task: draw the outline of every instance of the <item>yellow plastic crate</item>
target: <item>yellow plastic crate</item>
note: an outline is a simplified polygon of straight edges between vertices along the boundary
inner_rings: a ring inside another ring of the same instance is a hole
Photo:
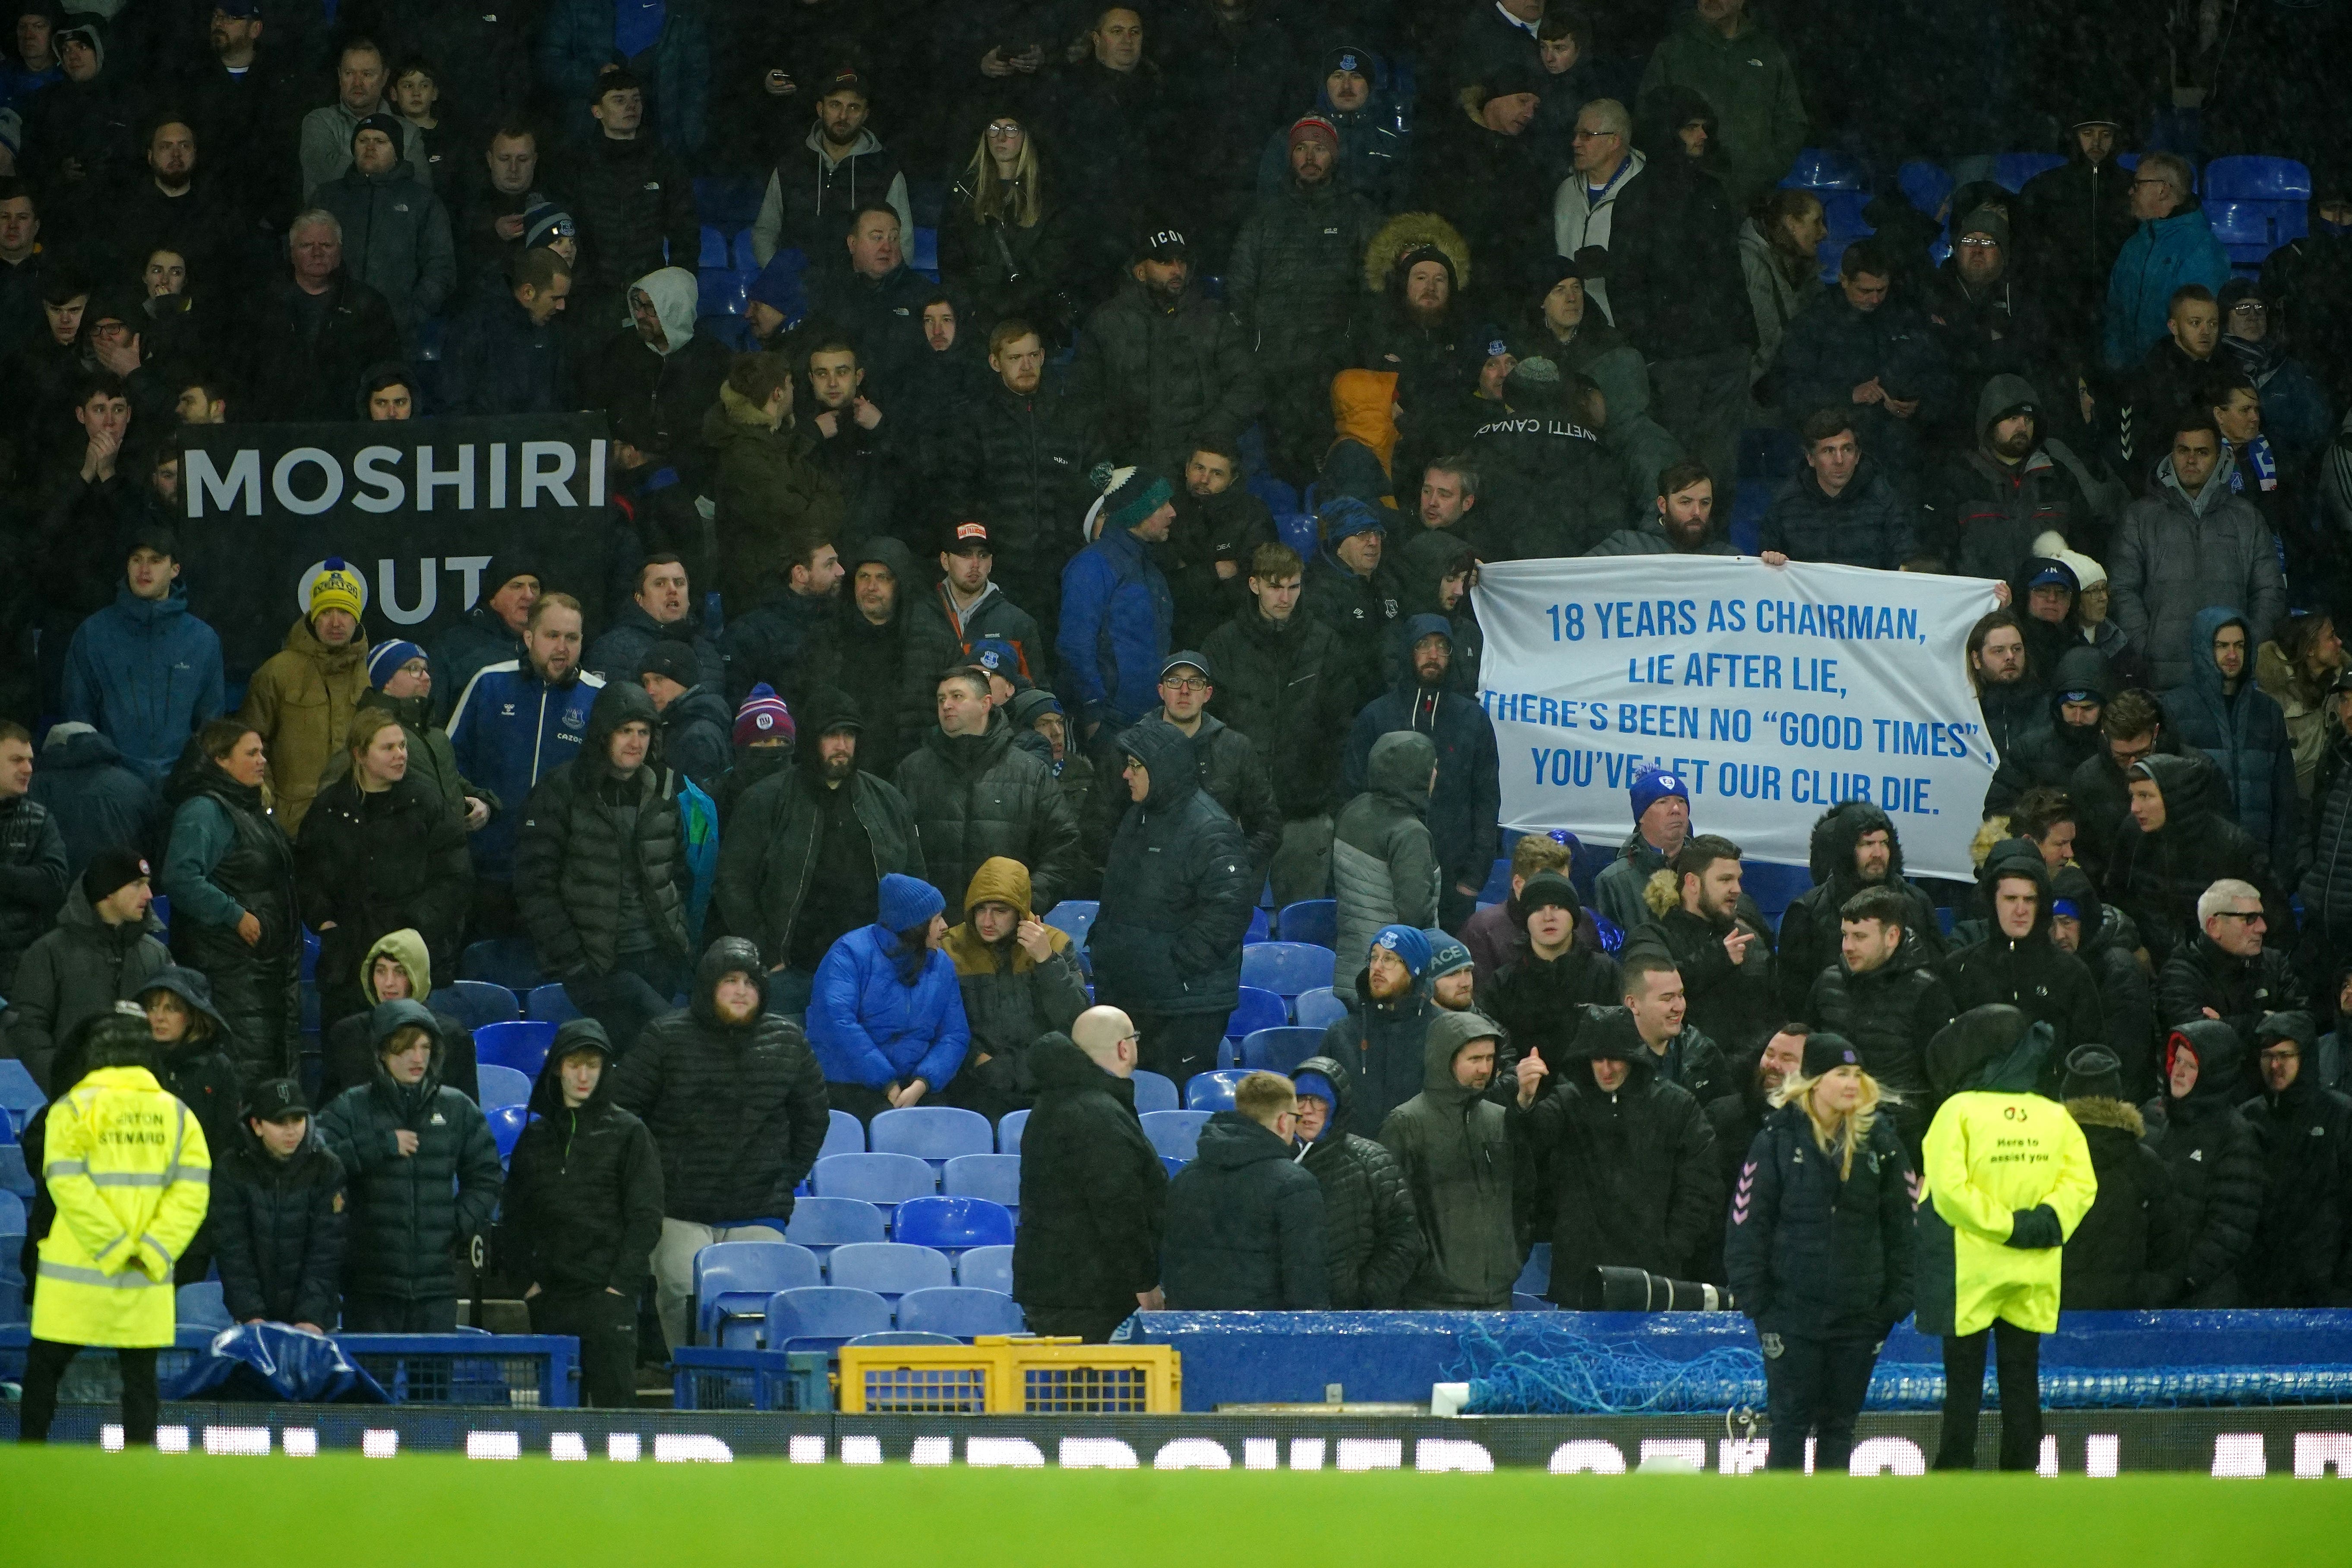
[[[840,1351],[839,1407],[844,1413],[904,1415],[1124,1415],[1181,1413],[1181,1356],[1171,1345],[1089,1345],[1076,1340],[982,1335],[969,1346],[844,1346]]]

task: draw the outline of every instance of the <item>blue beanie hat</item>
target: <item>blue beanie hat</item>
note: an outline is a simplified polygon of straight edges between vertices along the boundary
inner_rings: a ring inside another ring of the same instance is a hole
[[[944,897],[937,889],[917,878],[897,873],[885,874],[877,890],[877,923],[895,934],[924,926],[945,908]]]
[[[1423,931],[1431,954],[1427,977],[1433,981],[1461,970],[1474,967],[1474,960],[1470,952],[1461,941],[1440,929],[1431,928]]]
[[[1372,949],[1386,949],[1402,962],[1415,981],[1423,978],[1429,969],[1432,956],[1429,941],[1420,929],[1402,924],[1391,924],[1381,929],[1370,945]]]
[[[1683,798],[1686,807],[1689,804],[1689,790],[1682,775],[1664,769],[1651,769],[1636,774],[1630,790],[1633,818],[1638,823],[1648,808],[1659,799],[1671,796]]]
[[[1385,523],[1372,506],[1357,497],[1342,495],[1322,501],[1316,516],[1326,547],[1335,547],[1347,538],[1364,531],[1385,531]]]
[[[420,646],[411,641],[394,639],[378,643],[371,649],[366,667],[371,684],[379,690],[411,659],[428,657]]]
[[[1311,1096],[1321,1100],[1336,1109],[1339,1102],[1336,1089],[1328,1078],[1319,1071],[1303,1071],[1291,1075],[1296,1093],[1300,1097]]]

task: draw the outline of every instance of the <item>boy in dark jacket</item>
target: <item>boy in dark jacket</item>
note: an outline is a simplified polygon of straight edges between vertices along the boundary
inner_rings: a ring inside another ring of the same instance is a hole
[[[2188,680],[2162,694],[2166,725],[2181,744],[2203,752],[2221,770],[2234,805],[2234,821],[2270,855],[2272,865],[2283,873],[2295,866],[2299,850],[2297,769],[2283,709],[2255,680],[2255,648],[2245,615],[2216,605],[2199,611],[2192,619],[2187,651]]]
[[[2032,1021],[2050,1023],[2054,1034],[2053,1058],[2044,1088],[2055,1087],[2058,1063],[2075,1047],[2109,1040],[2099,984],[2080,959],[2055,947],[2050,936],[2053,905],[2048,867],[2032,839],[2011,838],[1995,844],[1979,876],[1979,885],[1994,915],[1989,935],[1948,955],[1941,968],[1956,1013],[1992,1002],[2016,1006]]]
[[[1170,1184],[1161,1273],[1169,1308],[1177,1310],[1307,1310],[1329,1307],[1324,1202],[1320,1184],[1297,1163],[1292,1151],[1299,1117],[1292,1081],[1276,1074],[1256,1071],[1237,1086],[1234,1110],[1218,1112],[1202,1130],[1197,1155]]]
[[[446,1058],[437,1018],[419,1002],[380,1003],[370,1016],[377,1065],[373,1081],[344,1090],[321,1114],[320,1132],[351,1180],[351,1248],[344,1283],[343,1328],[352,1332],[452,1332],[457,1325],[456,1250],[490,1222],[504,1179],[491,1130],[476,1104],[441,1081]]]
[[[1329,1276],[1331,1308],[1341,1310],[1382,1310],[1396,1307],[1403,1288],[1421,1260],[1424,1246],[1409,1189],[1394,1155],[1376,1141],[1351,1133],[1347,1070],[1330,1056],[1308,1058],[1291,1077],[1298,1098],[1298,1163],[1321,1185],[1326,1225],[1325,1258]]]
[[[2169,1293],[2169,1272],[2177,1264],[2179,1241],[2170,1172],[2146,1141],[2146,1126],[2139,1111],[2124,1099],[2123,1064],[2115,1053],[2098,1045],[2079,1046],[2066,1059],[2063,1103],[2084,1132],[2098,1186],[2095,1203],[2063,1247],[2061,1305],[2063,1310],[2148,1310],[2162,1304]]]
[[[1927,1045],[1957,1013],[1946,984],[1934,972],[1925,942],[1906,923],[1912,911],[1909,901],[1893,887],[1880,886],[1855,894],[1839,910],[1841,945],[1836,962],[1818,973],[1804,1005],[1803,1018],[1816,1028],[1836,1032],[1860,1048],[1866,1072],[1902,1098],[1894,1117],[1916,1162],[1928,1121],[1929,1098],[1924,1066]]]
[[[207,1223],[216,1251],[225,1307],[238,1322],[274,1321],[321,1332],[335,1322],[347,1227],[342,1164],[315,1132],[299,1083],[281,1078],[257,1084],[246,1107],[245,1128],[215,1163]]]
[[[1581,906],[1570,879],[1560,872],[1541,872],[1526,881],[1516,900],[1523,920],[1510,959],[1479,992],[1478,1006],[1509,1033],[1496,1078],[1510,1079],[1521,1060],[1538,1054],[1555,1067],[1570,1060],[1585,1017],[1584,1005],[1606,1008],[1622,1003],[1624,989],[1617,961],[1602,952],[1589,952],[1575,942],[1576,920]]]
[[[561,1026],[532,1092],[530,1121],[513,1148],[503,1210],[515,1271],[529,1281],[525,1293],[534,1333],[574,1335],[580,1340],[583,1399],[591,1405],[635,1407],[637,1299],[652,1250],[662,1236],[663,1176],[651,1134],[637,1117],[612,1103],[612,1047],[601,1024],[578,1018]]]

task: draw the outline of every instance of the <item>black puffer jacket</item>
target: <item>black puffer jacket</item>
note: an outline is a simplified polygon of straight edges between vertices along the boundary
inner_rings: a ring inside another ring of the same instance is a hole
[[[598,134],[570,163],[562,185],[581,234],[581,264],[575,285],[586,294],[610,296],[667,264],[686,267],[686,258],[698,254],[698,229],[692,180],[683,161],[649,130],[626,142]]]
[[[574,1019],[560,1027],[535,1086],[530,1104],[533,1118],[513,1148],[502,1212],[502,1255],[515,1279],[554,1293],[610,1289],[634,1298],[663,1227],[664,1196],[660,1162],[652,1136],[639,1118],[612,1102],[615,1074],[613,1051],[603,1026],[592,1019]],[[567,1109],[560,1073],[566,1057],[593,1050],[604,1064],[595,1089],[582,1106]]]
[[[2302,1010],[2305,1005],[2302,982],[2286,950],[2267,945],[2252,958],[2240,958],[2222,950],[2210,937],[2200,933],[2192,941],[2180,943],[2162,966],[2157,980],[2158,1016],[2162,1026],[2173,1027],[2205,1017],[2208,1008],[2233,1028],[2242,1042],[2252,1042],[2263,1019],[2271,1014]]]
[[[2101,901],[2088,874],[2078,866],[2068,866],[2052,882],[2054,898],[2073,904],[2080,927],[2076,956],[2081,959],[2099,987],[2107,1033],[2104,1042],[2122,1063],[2126,1093],[2154,1092],[2159,1033],[2154,985],[2136,955],[2137,934],[2124,913]]]
[[[1170,1182],[1162,1250],[1162,1280],[1171,1310],[1305,1310],[1328,1309],[1331,1302],[1326,1258],[1326,1212],[1320,1184],[1296,1163],[1293,1145],[1236,1110],[1218,1111],[1201,1131],[1197,1155]]]
[[[236,784],[191,740],[166,786],[165,799],[177,830],[182,814],[202,810],[196,802],[208,801],[223,813],[232,832],[230,846],[205,879],[257,919],[261,929],[258,942],[247,945],[233,927],[214,925],[196,919],[166,874],[163,890],[174,894],[181,907],[171,925],[170,943],[175,962],[203,973],[211,984],[214,1003],[223,1016],[240,1070],[250,1082],[283,1074],[293,1060],[300,1023],[298,963],[300,922],[292,845],[264,806],[259,790]]]
[[[515,894],[541,963],[550,974],[569,979],[608,974],[618,959],[625,911],[634,903],[659,950],[681,960],[688,955],[683,889],[687,878],[675,775],[666,773],[650,748],[646,762],[625,778],[614,774],[606,758],[613,735],[625,722],[658,726],[651,698],[638,685],[620,683],[604,687],[593,701],[580,757],[555,769],[530,792],[517,841]],[[624,876],[635,879],[635,899],[622,887]]]
[[[2170,1170],[2145,1140],[2146,1125],[2137,1109],[2120,1100],[2093,1097],[2070,1099],[2064,1104],[2084,1132],[2098,1187],[2095,1203],[2064,1244],[2061,1304],[2063,1310],[2149,1310],[2164,1304],[2169,1298],[2181,1240]]]
[[[2175,1100],[2168,1086],[2141,1109],[2148,1143],[2166,1163],[2173,1180],[2183,1241],[2181,1259],[2171,1274],[2168,1305],[2200,1308],[2234,1308],[2245,1300],[2238,1274],[2252,1247],[2263,1204],[2266,1173],[2252,1128],[2237,1108],[2245,1048],[2229,1025],[2201,1019],[2172,1032],[2165,1053],[2168,1063],[2174,1040],[2184,1040],[2199,1059],[2199,1078],[2186,1100]]]
[[[378,1060],[373,1082],[347,1089],[320,1113],[320,1135],[342,1166],[349,1184],[350,1245],[342,1284],[343,1293],[424,1300],[457,1295],[456,1250],[489,1224],[504,1184],[496,1144],[483,1114],[474,1102],[442,1083],[444,1058],[438,1023],[423,1005],[404,1001],[379,1005],[372,1016],[373,1042],[379,1049],[401,1027],[421,1027],[434,1038],[433,1058],[423,1080],[413,1087],[397,1084]],[[402,1156],[394,1134],[404,1129],[419,1139],[415,1154]]]
[[[1723,1201],[1707,1120],[1689,1092],[1657,1079],[1653,1057],[1623,1007],[1592,1008],[1579,1032],[1576,1057],[1556,1063],[1559,1086],[1524,1113],[1523,1135],[1532,1151],[1538,1173],[1537,1231],[1552,1237],[1549,1299],[1567,1309],[1582,1306],[1593,1268],[1604,1266],[1636,1268],[1686,1280],[1702,1269],[1714,1209]],[[1615,1092],[1601,1090],[1590,1069],[1595,1048],[1628,1062],[1628,1077]]]
[[[1337,637],[1337,654],[1327,682],[1338,688],[1328,695],[1349,721],[1384,689],[1383,656],[1402,619],[1402,588],[1400,579],[1385,561],[1369,576],[1360,575],[1339,563],[1328,549],[1307,561],[1296,617],[1308,616],[1325,624]]]
[[[329,1328],[335,1321],[347,1236],[343,1168],[313,1126],[301,1148],[283,1161],[272,1155],[248,1126],[242,1126],[215,1165],[206,1229],[213,1241],[226,1310],[239,1323],[255,1319]]]
[[[1950,992],[1931,966],[1931,957],[1916,933],[1906,931],[1894,954],[1880,967],[1859,974],[1851,972],[1842,956],[1815,978],[1802,1016],[1815,1027],[1842,1035],[1860,1050],[1865,1070],[1886,1089],[1906,1097],[1898,1117],[1907,1131],[1915,1121],[1924,1133],[1928,1084],[1924,1066],[1928,1041],[1958,1014]]]
[[[939,521],[978,520],[988,525],[995,576],[1024,608],[1036,611],[1057,596],[1060,569],[1076,546],[1075,524],[1092,499],[1087,476],[1097,457],[1088,415],[1097,405],[1041,388],[1026,395],[1010,391],[999,381],[961,410],[945,437],[942,476],[949,492],[940,499],[956,516]]]
[[[1096,420],[1098,447],[1154,463],[1181,464],[1183,448],[1198,432],[1235,434],[1249,424],[1261,405],[1260,385],[1244,331],[1231,314],[1201,293],[1197,280],[1170,310],[1140,283],[1128,279],[1113,298],[1088,315],[1079,339],[1077,394]]]
[[[2248,1305],[2268,1308],[2334,1308],[2352,1304],[2352,1099],[2316,1084],[2315,1037],[2307,1017],[2290,1014],[2303,1054],[2303,1068],[2284,1092],[2257,1094],[2242,1107],[2265,1169],[2267,1188],[2253,1244],[2240,1270]]]
[[[38,1086],[54,1098],[72,1087],[72,1080],[56,1081],[51,1075],[55,1057],[84,1021],[110,1010],[116,1000],[137,994],[143,982],[171,963],[161,939],[163,927],[151,912],[135,922],[110,926],[98,916],[78,879],[69,891],[57,927],[26,952],[7,996],[5,1050],[22,1060]]]
[[[2204,761],[2157,754],[2139,763],[2158,786],[2166,804],[2167,823],[2150,836],[2126,816],[2119,829],[2103,885],[2110,900],[2130,915],[2159,971],[2178,948],[2194,942],[2201,929],[2194,910],[2199,898],[2216,879],[2242,879],[2263,891],[2272,930],[2283,932],[2294,929],[2285,900],[2274,891],[2269,858],[2256,842],[2227,817],[2220,805],[2224,788],[2218,771]]]
[[[1158,1015],[1227,1014],[1237,1004],[1241,950],[1260,879],[1249,859],[1240,828],[1200,786],[1192,741],[1170,726],[1139,726],[1120,742],[1150,772],[1150,790],[1144,801],[1130,804],[1111,845],[1097,915],[1087,935],[1099,1002]]]
[[[613,1101],[644,1121],[659,1149],[665,1215],[707,1226],[764,1218],[789,1221],[795,1189],[817,1159],[831,1121],[821,1072],[799,1026],[764,1010],[766,973],[758,947],[732,937],[713,943],[697,966],[688,1008],[662,1016],[647,1025],[614,1077]],[[715,1008],[718,982],[733,972],[748,975],[761,991],[761,1007],[740,1025],[723,1022]]]
[[[1538,1054],[1553,1072],[1543,1082],[1546,1096],[1558,1089],[1559,1070],[1576,1057],[1578,1037],[1589,1016],[1585,1008],[1620,1006],[1625,992],[1616,959],[1572,942],[1559,958],[1547,961],[1534,954],[1523,923],[1512,945],[1512,957],[1484,987],[1478,998],[1478,1008],[1508,1032],[1497,1061],[1498,1095],[1515,1094],[1511,1080],[1520,1058]]]
[[[1883,830],[1888,834],[1890,856],[1885,884],[1903,892],[1912,910],[1913,921],[1906,934],[1922,943],[1930,960],[1941,956],[1945,946],[1929,896],[1905,879],[1900,839],[1885,810],[1866,801],[1847,801],[1833,807],[1815,821],[1809,844],[1809,868],[1815,886],[1794,900],[1783,914],[1779,931],[1780,981],[1786,1013],[1798,1016],[1822,971],[1839,961],[1841,927],[1839,912],[1845,901],[1866,886],[1855,874],[1854,846],[1864,833]]]
[[[1216,687],[1210,711],[1253,743],[1271,783],[1276,802],[1286,821],[1315,816],[1333,810],[1342,738],[1354,713],[1343,705],[1361,677],[1349,665],[1338,634],[1318,617],[1298,612],[1277,624],[1251,607],[1212,633],[1202,649],[1216,668]]]
[[[1201,789],[1224,809],[1243,833],[1250,862],[1263,876],[1281,839],[1283,820],[1264,765],[1249,738],[1213,715],[1202,714],[1198,732],[1190,737],[1197,762]],[[1095,810],[1107,818],[1093,828],[1104,842],[1113,836],[1129,803],[1124,789],[1097,795]],[[1139,726],[1169,726],[1160,710],[1139,721]]]
[[[924,875],[951,908],[959,906],[973,873],[986,859],[1003,855],[1030,868],[1036,910],[1046,912],[1073,889],[1081,875],[1078,825],[1049,766],[1014,742],[1010,721],[992,710],[989,729],[980,736],[950,736],[933,724],[898,768],[894,780],[914,817],[920,839]]]
[[[0,803],[0,984],[12,983],[18,957],[50,927],[68,894],[67,847],[50,809],[25,795]]]
[[[1643,935],[1664,945],[1675,961],[1686,991],[1688,1026],[1707,1036],[1733,1057],[1759,1051],[1783,1017],[1780,1003],[1772,931],[1757,906],[1743,895],[1736,923],[1752,932],[1745,961],[1735,965],[1723,943],[1734,922],[1721,924],[1676,904],[1654,921]]]
[[[2305,837],[2303,847],[2304,869],[2298,889],[2307,921],[2331,932],[2352,931],[2352,736],[2335,721],[2315,773],[2311,797],[2301,817]]]
[[[2036,900],[2033,922],[2026,937],[2012,939],[2000,931],[1997,914],[1989,936],[1948,953],[1940,967],[1956,1013],[1994,1002],[2018,1007],[2031,1022],[2048,1022],[2055,1037],[2045,1092],[2055,1089],[2065,1055],[2080,1045],[2109,1043],[2103,1001],[2096,979],[2079,957],[2059,951],[2051,942],[2052,892],[2047,866],[2030,839],[2009,839],[1994,846],[1978,879],[1989,908],[2000,879],[2024,878],[2033,882]]]
[[[1226,306],[1240,323],[1261,368],[1291,373],[1319,369],[1327,375],[1341,363],[1347,324],[1360,285],[1361,257],[1381,219],[1369,200],[1331,180],[1308,187],[1291,178],[1275,191],[1260,195],[1235,238],[1224,279]]]
[[[1328,1238],[1325,1252],[1330,1287],[1330,1308],[1339,1310],[1383,1310],[1395,1307],[1422,1258],[1424,1244],[1403,1173],[1393,1154],[1378,1142],[1353,1133],[1350,1075],[1339,1060],[1323,1055],[1300,1062],[1296,1074],[1319,1073],[1330,1082],[1336,1098],[1319,1138],[1304,1147],[1297,1160],[1321,1186]],[[1420,1066],[1420,1042],[1416,1037],[1412,1055],[1415,1069]]]
[[[2105,753],[2105,738],[2096,724],[2067,724],[2063,711],[2067,691],[2087,690],[2095,693],[2103,706],[2117,685],[2108,658],[2089,645],[2077,642],[2049,664],[2032,663],[2028,673],[2039,680],[2047,669],[2046,721],[2020,742],[2013,754],[2005,752],[1985,802],[1987,813],[2010,811],[2024,792],[2035,786],[2066,788],[2079,768]],[[2076,797],[2077,811],[2087,810],[2087,803]],[[2027,564],[2029,573],[2039,562]]]
[[[366,794],[349,773],[320,792],[305,814],[296,851],[298,883],[306,922],[321,934],[317,971],[328,989],[348,993],[351,1009],[362,1005],[358,993],[360,962],[380,936],[408,928],[425,936],[435,972],[453,976],[473,884],[465,825],[421,774],[413,771],[386,791]]]
[[[1915,1235],[1910,1160],[1889,1118],[1876,1115],[1843,1173],[1844,1149],[1822,1149],[1811,1118],[1801,1105],[1788,1104],[1769,1115],[1752,1144],[1731,1192],[1725,1263],[1738,1305],[1762,1332],[1812,1338],[1881,1336],[1912,1310]]]
[[[1160,1283],[1161,1239],[1169,1185],[1165,1166],[1139,1123],[1131,1080],[1106,1072],[1065,1036],[1048,1033],[1031,1048],[1029,1064],[1038,1097],[1022,1137],[1021,1220],[1013,1252],[1013,1295],[1025,1308],[1080,1310],[1133,1310],[1137,1297]]]

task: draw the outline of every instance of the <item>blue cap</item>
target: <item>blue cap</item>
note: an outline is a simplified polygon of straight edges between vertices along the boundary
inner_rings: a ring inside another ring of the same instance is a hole
[[[1420,929],[1402,924],[1393,924],[1382,927],[1370,944],[1372,949],[1388,951],[1403,963],[1414,979],[1421,979],[1428,971],[1432,957],[1429,941]]]
[[[1633,818],[1637,823],[1656,800],[1671,796],[1682,798],[1687,807],[1689,801],[1688,787],[1682,776],[1670,771],[1660,769],[1650,769],[1636,775],[1630,791]]]
[[[1460,940],[1440,929],[1429,928],[1423,932],[1432,951],[1428,976],[1433,981],[1461,970],[1474,967],[1474,959],[1469,950]]]
[[[1335,546],[1346,539],[1365,531],[1384,531],[1385,524],[1376,509],[1358,497],[1341,495],[1324,501],[1319,508],[1317,520],[1327,546]]]
[[[2074,899],[2062,899],[2053,900],[2053,916],[2078,920],[2082,918],[2081,907]]]
[[[976,643],[972,648],[971,662],[992,674],[1013,680],[1021,675],[1021,665],[1018,653],[1009,642],[997,638],[986,638]]]

